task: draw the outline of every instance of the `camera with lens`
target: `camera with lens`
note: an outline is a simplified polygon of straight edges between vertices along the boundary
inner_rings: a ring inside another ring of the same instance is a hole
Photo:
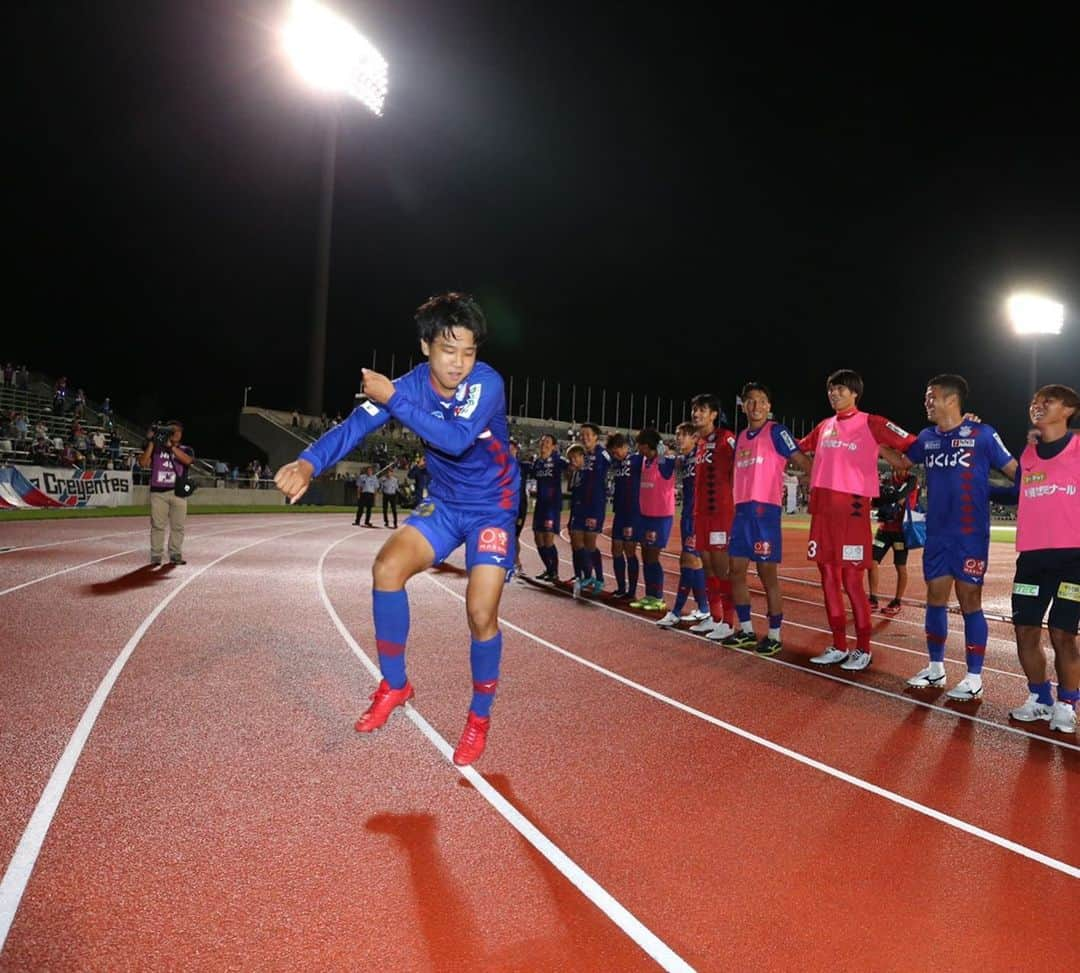
[[[175,431],[175,426],[165,423],[155,423],[151,428],[151,437],[155,445],[160,448],[168,448],[171,438]]]

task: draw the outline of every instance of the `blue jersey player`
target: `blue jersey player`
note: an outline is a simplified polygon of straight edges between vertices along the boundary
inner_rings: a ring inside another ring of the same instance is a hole
[[[982,694],[981,672],[989,630],[982,610],[982,584],[987,567],[990,537],[989,471],[996,467],[1012,480],[1017,464],[993,428],[963,415],[963,404],[968,392],[967,382],[959,375],[943,374],[930,379],[924,399],[927,416],[935,425],[922,430],[906,455],[910,463],[922,463],[926,471],[928,500],[927,533],[922,565],[927,586],[926,632],[929,665],[907,681],[914,688],[939,687],[945,683],[944,656],[948,629],[947,603],[954,586],[964,620],[967,674],[946,696],[955,701],[970,701]]]
[[[604,585],[601,553],[596,546],[598,536],[603,528],[607,504],[607,475],[611,457],[599,442],[600,428],[588,422],[581,425],[581,444],[584,448],[584,465],[577,478],[577,501],[571,512],[570,528],[577,587],[584,592],[600,593]]]
[[[641,466],[640,457],[631,456],[629,439],[623,433],[615,432],[607,438],[607,450],[611,458],[611,471],[613,482],[612,558],[617,587],[613,595],[615,599],[634,600],[640,572],[640,565],[637,555],[640,478]]]
[[[490,713],[499,677],[502,642],[497,612],[506,576],[515,559],[515,520],[518,506],[519,468],[509,452],[503,379],[493,368],[477,360],[477,347],[486,335],[486,323],[479,305],[468,295],[452,292],[428,300],[416,313],[421,350],[429,360],[395,381],[371,370],[363,369],[363,391],[369,399],[277,473],[274,481],[292,503],[305,493],[313,476],[333,466],[373,431],[393,418],[412,429],[425,443],[430,482],[429,496],[380,550],[373,565],[374,627],[382,679],[355,728],[362,733],[381,728],[393,710],[415,695],[405,673],[404,653],[409,626],[409,607],[404,585],[411,577],[439,563],[464,543],[468,576],[466,603],[471,636],[472,699],[464,732],[453,755],[456,765],[469,765],[483,753],[490,724]]]
[[[533,461],[531,475],[536,482],[536,501],[533,518],[533,528],[535,543],[545,569],[535,580],[554,582],[558,580],[558,552],[554,542],[561,529],[562,483],[568,461],[560,455],[554,435],[545,434],[539,439],[539,455]]]

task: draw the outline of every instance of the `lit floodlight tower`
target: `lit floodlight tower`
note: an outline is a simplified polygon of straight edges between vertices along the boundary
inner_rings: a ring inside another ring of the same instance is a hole
[[[1030,336],[1032,352],[1030,395],[1038,388],[1037,379],[1037,343],[1039,335],[1049,334],[1056,335],[1062,332],[1064,321],[1064,305],[1054,300],[1030,293],[1018,293],[1009,297],[1006,303],[1006,311],[1015,333],[1020,336]]]
[[[387,63],[372,44],[341,16],[315,0],[293,0],[288,19],[282,29],[283,46],[298,73],[308,83],[319,90],[354,97],[376,115],[381,115],[387,89]],[[323,164],[317,263],[308,387],[308,413],[317,417],[322,413],[326,336],[326,319],[337,131],[337,115],[331,110],[327,127]]]

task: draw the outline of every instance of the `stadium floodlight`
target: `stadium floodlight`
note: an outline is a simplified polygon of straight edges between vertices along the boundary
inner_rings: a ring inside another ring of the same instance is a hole
[[[357,99],[377,115],[381,115],[387,88],[387,63],[374,46],[345,19],[327,7],[312,0],[294,0],[282,33],[285,49],[299,74],[311,85],[322,90],[346,94]]]
[[[1054,300],[1030,293],[1018,293],[1009,297],[1006,306],[1008,316],[1015,333],[1019,335],[1060,334],[1063,328],[1064,318],[1064,305]]]

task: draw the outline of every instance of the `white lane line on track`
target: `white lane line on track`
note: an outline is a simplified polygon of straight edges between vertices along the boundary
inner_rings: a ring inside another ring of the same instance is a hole
[[[62,575],[115,558],[131,554],[146,549],[141,546],[136,548],[126,550],[68,567],[6,589],[0,590],[0,597]],[[243,526],[234,526],[211,531],[186,535],[186,541],[196,541],[208,537],[256,529],[271,526],[270,522]],[[119,535],[102,535],[106,536],[121,536]],[[144,530],[137,533],[145,533]]]
[[[0,954],[3,949],[12,923],[54,816],[79,759],[101,711],[122,670],[152,623],[181,591],[212,567],[229,557],[258,545],[292,535],[326,528],[331,525],[322,524],[259,539],[224,554],[195,571],[169,592],[145,618],[125,645],[95,691],[47,783],[0,883]]]
[[[97,540],[114,537],[128,536],[145,533],[145,530],[117,532],[83,537],[76,537],[48,543],[5,548],[0,550],[0,554],[7,554],[30,550],[34,550],[69,544],[74,544]]]
[[[939,706],[905,693],[897,693],[850,679],[840,677],[824,669],[812,669],[775,657],[761,657],[761,661],[785,667],[813,678],[821,678],[935,712],[989,727],[995,730],[1037,741],[1061,748],[1080,752],[1080,746],[1066,741],[1029,732],[1013,726],[989,720],[948,707]],[[605,610],[639,623],[647,624],[657,631],[654,620],[589,598],[581,599],[582,604]],[[665,631],[711,645],[704,637],[679,628],[672,628]],[[795,622],[785,618],[784,625],[830,634],[827,630],[821,629]],[[885,643],[872,642],[877,645],[905,652],[914,651]],[[985,667],[984,670],[1010,676],[1015,674]],[[750,653],[735,650],[737,657],[745,658],[750,657]],[[552,588],[554,592],[565,597],[571,597],[568,592]],[[765,619],[767,615],[752,611],[753,617]],[[564,559],[560,558],[561,563],[568,563]],[[945,662],[954,663],[950,658]],[[668,594],[675,593],[665,589]]]
[[[501,816],[633,941],[665,970],[692,971],[692,967],[643,924],[514,807],[472,767],[458,767],[453,764],[453,748],[410,702],[404,708],[406,715],[451,766],[470,782]],[[379,670],[347,630],[330,601],[323,582],[323,565],[328,554],[339,544],[358,535],[350,534],[331,544],[324,552],[318,563],[316,574],[320,596],[327,611],[342,637],[376,682],[381,679]],[[439,586],[444,587],[426,573],[422,576]]]
[[[625,686],[755,744],[870,793],[1055,870],[1074,878],[1080,879],[1080,868],[1059,860],[882,787],[752,733],[665,695],[584,658],[508,621],[500,615],[500,624],[559,654]],[[463,603],[464,597],[430,575],[425,573],[425,578]]]

